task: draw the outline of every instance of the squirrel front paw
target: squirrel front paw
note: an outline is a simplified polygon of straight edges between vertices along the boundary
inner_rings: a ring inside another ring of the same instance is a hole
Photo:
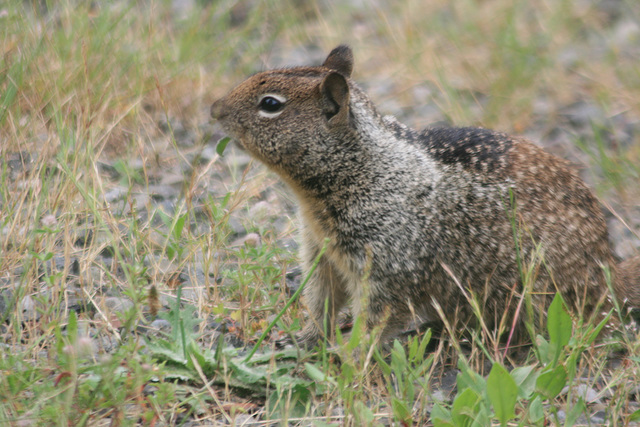
[[[298,345],[307,349],[312,349],[324,338],[324,334],[323,334],[313,325],[306,325],[301,332],[295,335],[295,340]]]

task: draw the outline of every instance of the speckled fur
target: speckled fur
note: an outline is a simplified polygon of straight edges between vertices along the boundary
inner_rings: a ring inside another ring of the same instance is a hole
[[[417,314],[424,322],[442,322],[433,303],[442,307],[448,321],[460,327],[476,321],[466,296],[470,290],[483,302],[484,320],[489,327],[495,327],[505,314],[512,316],[521,291],[521,278],[517,265],[512,221],[517,224],[519,246],[524,266],[538,259],[532,295],[536,307],[541,313],[550,303],[549,295],[558,289],[572,307],[588,316],[608,292],[602,266],[617,270],[608,243],[605,222],[595,197],[566,163],[525,140],[489,130],[474,128],[439,128],[414,131],[389,116],[382,117],[363,91],[349,78],[354,64],[350,48],[341,45],[330,54],[323,66],[274,70],[253,75],[212,106],[212,114],[243,148],[281,176],[292,188],[300,202],[302,250],[302,261],[308,271],[326,238],[331,239],[328,248],[304,294],[311,317],[302,338],[312,344],[320,337],[327,299],[332,326],[338,311],[350,300],[353,312],[359,312],[365,294],[369,325],[385,321],[383,340],[391,338]],[[616,285],[620,297],[636,307],[640,301],[640,257],[620,265]],[[258,99],[269,92],[286,99],[281,114],[270,118],[259,114]],[[368,293],[361,280],[368,273]],[[511,195],[516,202],[514,219]]]

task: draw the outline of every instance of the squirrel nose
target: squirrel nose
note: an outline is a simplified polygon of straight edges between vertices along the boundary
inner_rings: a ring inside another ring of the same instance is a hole
[[[219,99],[212,104],[211,109],[211,117],[215,119],[220,119],[224,117],[224,104],[223,99]]]

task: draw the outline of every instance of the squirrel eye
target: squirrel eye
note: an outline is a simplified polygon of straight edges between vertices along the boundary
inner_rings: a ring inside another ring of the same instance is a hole
[[[286,99],[278,95],[269,94],[261,97],[258,103],[258,107],[260,110],[260,114],[266,117],[275,117],[281,113],[285,103]]]
[[[283,104],[280,101],[273,97],[267,96],[262,99],[259,104],[260,109],[261,109],[267,112],[271,112],[272,113],[277,111],[282,108]]]

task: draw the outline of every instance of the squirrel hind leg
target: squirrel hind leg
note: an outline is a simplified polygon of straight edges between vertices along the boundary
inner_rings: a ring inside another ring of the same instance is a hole
[[[336,271],[334,266],[326,258],[322,258],[304,291],[304,301],[307,306],[310,317],[301,333],[296,338],[297,342],[306,346],[313,346],[326,335],[329,340],[333,337],[336,325],[336,320],[340,311],[345,305],[348,300],[345,281]],[[325,334],[325,322],[327,330]]]
[[[616,267],[615,284],[616,298],[626,307],[640,310],[640,255],[638,255],[619,263]]]

